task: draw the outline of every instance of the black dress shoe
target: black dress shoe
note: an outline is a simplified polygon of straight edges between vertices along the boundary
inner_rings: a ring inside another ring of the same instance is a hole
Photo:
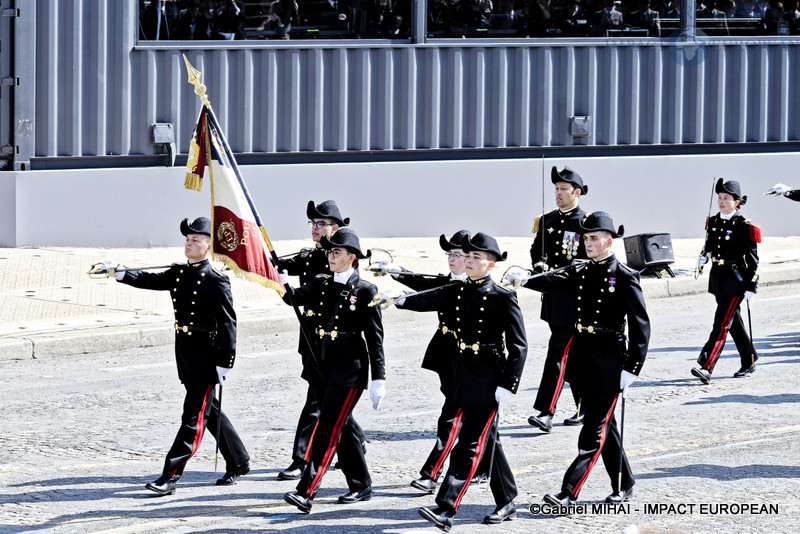
[[[758,356],[755,356],[750,366],[742,366],[733,376],[737,378],[744,377],[755,372],[755,362],[758,360]]]
[[[437,507],[432,510],[426,507],[418,508],[419,515],[436,526],[444,532],[449,532],[453,525],[453,519],[455,515],[455,512]]]
[[[703,384],[709,384],[711,377],[711,373],[707,370],[700,368],[695,367],[691,369],[691,373],[695,376],[699,378]]]
[[[584,411],[580,411],[575,413],[575,415],[564,420],[563,424],[566,426],[575,426],[583,424],[584,420]]]
[[[516,518],[516,507],[513,501],[504,506],[496,508],[493,513],[484,517],[483,522],[485,524],[497,524]]]
[[[630,488],[615,492],[608,496],[605,500],[606,503],[620,504],[626,501],[631,497],[632,493],[632,486]]]
[[[296,492],[291,492],[284,494],[284,501],[298,508],[301,512],[309,514],[312,507],[313,502],[313,498],[307,497],[301,495]]]
[[[282,471],[278,473],[278,478],[281,480],[297,480],[301,478],[306,465],[305,461],[299,460],[293,460],[289,467]]]
[[[483,482],[487,481],[488,478],[486,474],[476,474],[470,481],[470,485],[475,485],[483,483]]]
[[[250,472],[249,463],[246,463],[236,468],[227,470],[221,478],[216,481],[216,485],[231,485],[235,483],[238,478],[249,473]]]
[[[414,480],[410,483],[411,486],[427,493],[433,493],[436,487],[436,482],[429,478],[421,477],[421,478]]]
[[[544,502],[554,506],[568,507],[576,502],[569,493],[562,491],[555,495],[550,494],[546,494],[543,498]]]
[[[543,432],[548,433],[551,431],[552,425],[552,415],[547,414],[543,412],[537,415],[529,417],[528,422],[530,425],[535,426],[542,430]]]
[[[339,496],[338,502],[342,504],[352,504],[361,501],[366,501],[370,500],[373,494],[371,486],[367,486],[367,487],[361,490],[357,491],[353,491],[343,495]]]
[[[169,477],[165,475],[161,475],[157,480],[146,484],[146,488],[162,496],[174,494],[176,490],[176,485],[177,479],[173,477]]]

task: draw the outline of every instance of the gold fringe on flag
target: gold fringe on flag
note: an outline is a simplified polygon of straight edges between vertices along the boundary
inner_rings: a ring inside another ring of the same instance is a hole
[[[245,270],[240,268],[230,257],[214,252],[212,256],[214,260],[223,263],[230,268],[237,277],[253,282],[259,283],[266,288],[275,290],[282,297],[285,292],[283,286],[267,278]]]

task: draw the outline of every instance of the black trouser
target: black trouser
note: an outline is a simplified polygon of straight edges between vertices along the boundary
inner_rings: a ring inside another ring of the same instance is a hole
[[[221,412],[219,404],[214,396],[215,386],[204,384],[184,384],[186,391],[180,428],[165,461],[163,474],[170,477],[181,475],[188,461],[198,449],[207,428],[219,443],[219,447],[226,464],[226,470],[232,470],[249,462],[249,456],[241,440],[227,416]],[[217,435],[218,421],[220,426],[220,436]]]
[[[599,456],[602,456],[602,460],[611,480],[611,485],[614,492],[619,491],[620,453],[621,445],[620,436],[614,416],[614,410],[619,394],[609,394],[584,392],[585,418],[578,439],[579,454],[569,467],[563,479],[562,490],[576,499]],[[627,490],[633,486],[635,482],[626,456],[623,449],[622,454],[622,488]]]
[[[306,401],[301,411],[296,430],[292,458],[296,461],[308,462],[309,458],[308,450],[317,424],[320,412],[319,404],[316,399],[314,392],[315,388],[309,385],[306,397]],[[363,445],[366,439],[363,430],[354,419],[352,423],[357,437]]]
[[[698,361],[702,368],[712,372],[724,347],[728,332],[730,332],[739,353],[742,367],[750,367],[754,362],[757,356],[752,346],[751,340],[744,326],[739,309],[743,296],[716,296],[717,307],[715,313],[713,327],[708,340],[702,349]]]
[[[491,455],[494,447],[494,455],[490,481],[490,486],[497,506],[504,506],[513,500],[518,494],[514,478],[505,456],[499,438],[495,443],[494,436],[494,418],[497,408],[462,408],[462,422],[457,442],[451,453],[450,465],[436,497],[436,503],[438,507],[455,512],[468,488],[470,481],[477,471],[484,455]]]
[[[574,325],[566,326],[558,326],[550,325],[551,334],[541,379],[534,405],[534,409],[547,414],[553,415],[564,384],[565,379],[570,342],[575,329]],[[581,398],[576,388],[571,383],[571,389],[576,405],[580,406]]]
[[[437,481],[445,461],[450,454],[456,442],[462,422],[463,414],[462,410],[449,400],[445,399],[437,425],[437,439],[434,446],[420,471],[422,477]],[[489,455],[484,455],[476,473],[478,475],[488,475]]]
[[[360,491],[371,485],[371,480],[366,463],[361,439],[358,434],[352,412],[362,393],[362,389],[342,386],[328,385],[314,393],[319,401],[320,413],[310,446],[309,461],[296,489],[301,496],[312,497],[316,494],[321,480],[331,463],[334,454],[338,453],[340,469],[345,477],[350,491]]]

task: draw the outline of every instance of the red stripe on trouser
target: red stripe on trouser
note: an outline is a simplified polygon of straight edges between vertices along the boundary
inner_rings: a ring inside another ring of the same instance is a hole
[[[491,412],[487,422],[479,438],[478,442],[466,482],[454,502],[453,507],[454,511],[457,510],[460,502],[469,487],[469,483],[474,476],[480,461],[482,457],[488,435],[488,432],[491,428],[496,410],[494,408]]]
[[[573,489],[573,497],[577,498],[578,495],[581,489],[602,451],[607,435],[607,428],[611,420],[619,394],[615,395],[615,396],[611,406],[605,417],[605,421],[601,428],[600,442],[596,452],[591,459],[583,475]]]
[[[455,443],[463,414],[462,410],[459,408],[455,414],[448,438],[440,457],[434,465],[431,474],[431,479],[435,481],[438,477],[445,460],[450,453]]]
[[[319,424],[319,420],[317,420],[313,429],[310,437],[309,438],[306,454],[304,456],[304,462],[308,462],[311,456],[311,454],[313,439],[315,433],[317,429]]]
[[[723,346],[735,313],[741,301],[741,297],[734,297],[730,304],[720,328],[720,333],[719,333],[706,362],[702,367],[707,370],[711,368],[721,352]]]
[[[573,337],[571,337],[565,348],[561,360],[559,370],[559,376],[549,409],[548,413],[552,415],[553,414],[564,383],[567,359],[569,352],[569,350]]]
[[[317,469],[317,473],[309,486],[308,493],[308,497],[313,496],[324,474],[328,468],[331,461],[344,425],[355,401],[357,391],[355,388],[351,388],[347,395],[329,440],[328,446],[321,462]]]
[[[209,395],[213,391],[214,385],[209,385],[201,407],[199,411],[195,428],[195,436],[193,440],[192,449],[191,453],[184,463],[182,465],[186,464],[190,458],[195,454],[201,443],[205,429],[204,422],[204,418]],[[173,478],[177,472],[180,466],[179,466],[169,475]],[[218,435],[217,440],[221,439]],[[221,418],[221,410],[219,415]]]

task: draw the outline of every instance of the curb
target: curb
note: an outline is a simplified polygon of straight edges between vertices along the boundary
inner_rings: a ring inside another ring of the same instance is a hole
[[[140,348],[155,348],[170,345],[174,342],[173,321],[171,319],[145,325],[120,325],[52,332],[34,333],[0,339],[0,361],[54,358],[82,354],[93,354],[107,351],[111,347]],[[238,334],[243,337],[256,336],[271,332],[297,331],[297,319],[289,307],[284,310],[249,310],[247,314],[239,317]],[[707,275],[695,280],[691,277],[668,278],[647,278],[642,280],[642,286],[646,299],[685,296],[707,292],[708,280]],[[760,285],[780,285],[800,280],[800,264],[773,268],[760,274]],[[538,317],[539,294],[533,291],[523,290],[518,292],[520,304],[527,314]],[[385,318],[385,322],[390,323],[401,318],[394,319],[391,315]]]

